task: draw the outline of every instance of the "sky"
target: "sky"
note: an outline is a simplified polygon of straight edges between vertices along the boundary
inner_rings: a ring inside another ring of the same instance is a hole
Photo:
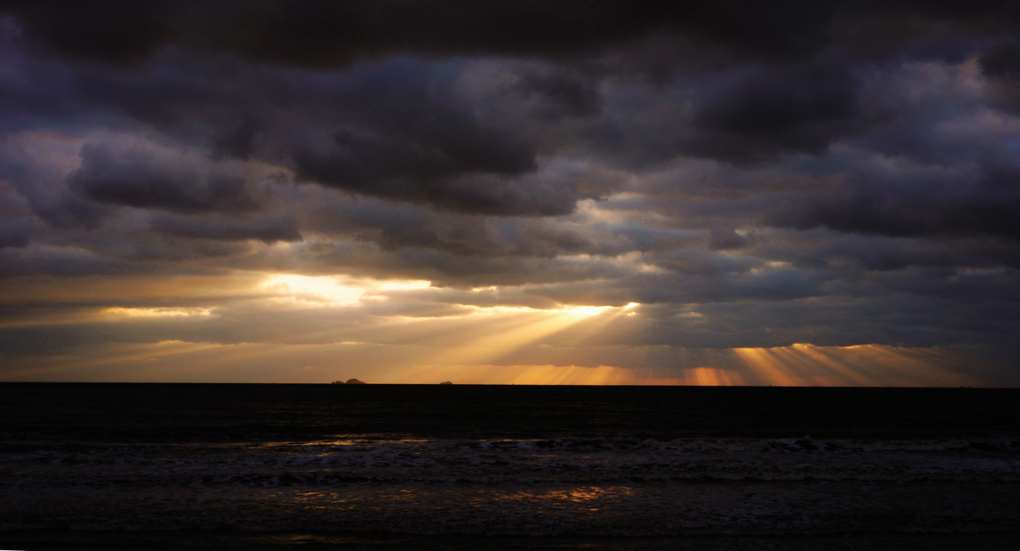
[[[354,377],[372,383],[855,385],[1017,386],[1020,373],[1020,6],[1013,2],[785,2],[693,1],[666,7],[628,1],[450,1],[32,2],[0,4],[0,381],[117,381],[326,382]]]

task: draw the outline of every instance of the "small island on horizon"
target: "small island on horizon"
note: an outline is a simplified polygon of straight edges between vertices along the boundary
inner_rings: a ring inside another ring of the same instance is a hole
[[[337,380],[329,383],[335,385],[344,385],[342,384],[351,385],[363,385],[367,383],[356,378],[351,378],[345,381]]]

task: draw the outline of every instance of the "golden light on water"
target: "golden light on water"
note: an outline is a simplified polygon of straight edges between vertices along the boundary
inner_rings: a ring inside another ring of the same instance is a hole
[[[520,490],[497,496],[498,501],[525,502],[564,503],[571,503],[577,505],[596,505],[604,501],[610,501],[631,496],[635,492],[630,486],[614,485],[603,486],[595,485],[589,485],[545,490]],[[591,512],[599,511],[598,506],[586,509]]]

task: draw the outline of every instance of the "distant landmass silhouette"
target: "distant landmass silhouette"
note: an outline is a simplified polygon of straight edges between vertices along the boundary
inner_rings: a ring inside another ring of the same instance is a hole
[[[358,385],[368,384],[356,378],[351,378],[345,381],[334,381],[330,384],[337,384]]]

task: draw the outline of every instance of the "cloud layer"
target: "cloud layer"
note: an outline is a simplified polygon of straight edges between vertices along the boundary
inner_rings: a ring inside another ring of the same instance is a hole
[[[412,364],[421,335],[460,334],[459,324],[487,311],[502,319],[474,325],[509,334],[513,319],[554,328],[539,315],[578,306],[610,308],[595,318],[549,332],[495,358],[474,358],[474,364],[612,366],[653,379],[688,381],[699,367],[740,374],[738,349],[799,350],[820,371],[826,362],[793,345],[828,346],[844,355],[863,345],[910,352],[918,383],[1019,384],[1020,376],[1011,364],[1020,323],[1020,47],[1015,39],[1020,13],[1010,2],[979,2],[939,7],[913,2],[697,2],[670,9],[624,2],[362,2],[128,3],[11,2],[0,15],[0,348],[13,377],[76,377],[74,361],[41,375],[31,369],[64,354],[102,359],[111,346],[153,346],[166,342],[229,346],[333,346],[339,359],[354,345],[386,348],[396,364]],[[274,274],[325,276],[373,291],[355,304],[285,300],[261,284]],[[431,281],[427,289],[383,288],[384,281]],[[762,382],[746,373],[718,380]],[[223,376],[211,360],[207,378]]]

